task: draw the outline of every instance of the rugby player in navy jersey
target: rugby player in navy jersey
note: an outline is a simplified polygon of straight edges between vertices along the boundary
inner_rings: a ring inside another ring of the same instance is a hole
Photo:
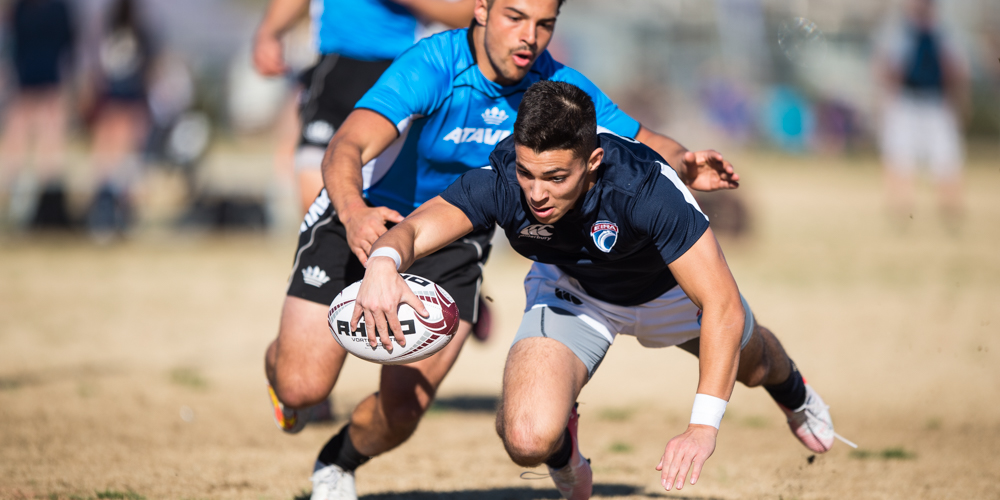
[[[622,111],[585,76],[555,61],[546,51],[562,0],[477,0],[472,28],[449,31],[426,38],[400,55],[361,99],[333,137],[324,158],[323,173],[326,187],[304,217],[277,338],[266,351],[266,372],[275,396],[276,413],[288,422],[298,420],[297,410],[324,400],[336,383],[347,354],[330,335],[326,317],[331,300],[347,285],[362,278],[370,246],[384,231],[424,202],[437,196],[464,172],[486,166],[496,144],[511,134],[522,94],[533,83],[542,80],[568,81],[588,92],[596,106],[597,125],[604,130],[643,141],[676,165],[684,182],[702,190],[736,187],[738,179],[731,166],[713,151],[690,152],[671,139],[648,130]],[[482,266],[488,257],[493,229],[484,227],[416,262],[410,270],[443,286],[458,303],[461,321],[454,340],[437,355],[406,366],[383,366],[378,390],[354,409],[350,422],[321,449],[313,474],[314,498],[355,498],[353,471],[371,457],[396,447],[412,434],[477,321]]]
[[[535,262],[525,279],[526,309],[506,362],[497,429],[510,457],[521,466],[546,464],[563,498],[587,499],[592,491],[592,473],[577,444],[576,398],[602,361],[616,335],[633,335],[646,347],[679,346],[700,357],[700,376],[689,427],[668,442],[658,466],[665,489],[681,489],[689,471],[694,485],[715,448],[717,431],[736,380],[750,387],[763,385],[785,412],[793,432],[808,447],[818,453],[828,451],[835,437],[827,406],[805,381],[772,332],[755,323],[753,314],[738,289],[705,216],[674,170],[654,150],[633,140],[610,134],[599,134],[592,96],[567,82],[540,81],[524,94],[512,137],[500,142],[490,157],[490,168],[468,171],[440,195],[428,201],[374,242],[351,322],[354,330],[363,315],[371,344],[377,333],[384,345],[390,345],[389,334],[404,343],[396,309],[405,302],[425,316],[426,311],[398,274],[420,259],[475,231],[500,225],[515,251]]]

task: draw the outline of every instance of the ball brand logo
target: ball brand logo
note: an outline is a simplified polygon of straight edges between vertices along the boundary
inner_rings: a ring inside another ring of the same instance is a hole
[[[609,253],[617,240],[618,228],[614,222],[608,221],[597,221],[592,225],[591,234],[595,244],[602,252]]]
[[[348,321],[340,320],[336,320],[336,334],[351,337],[360,337],[367,343],[367,329],[363,319],[359,320],[357,329],[352,331]],[[400,323],[402,332],[404,336],[417,334],[415,322],[412,320],[401,320]]]
[[[533,224],[535,225],[530,225],[522,229],[519,234],[519,237],[531,238],[546,241],[551,240],[553,233],[553,228],[554,226],[546,224]]]
[[[325,272],[317,266],[311,266],[302,270],[303,281],[307,284],[319,288],[330,280],[330,278]]]
[[[490,125],[498,125],[504,122],[508,117],[505,111],[496,107],[491,108],[483,112],[481,116],[486,123]]]

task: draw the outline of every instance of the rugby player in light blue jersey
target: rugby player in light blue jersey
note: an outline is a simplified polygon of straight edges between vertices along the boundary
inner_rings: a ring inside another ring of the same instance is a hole
[[[299,78],[303,87],[300,106],[301,131],[295,161],[295,166],[303,207],[307,208],[322,188],[320,165],[327,143],[358,101],[395,58],[419,40],[444,29],[469,26],[474,0],[271,0],[254,38],[253,57],[255,66],[260,73],[267,76],[278,76],[289,72],[284,60],[282,35],[299,21],[310,10],[315,45],[320,57],[316,64],[302,73]]]
[[[332,299],[347,285],[362,278],[370,246],[393,223],[445,189],[464,172],[486,166],[493,147],[512,132],[521,96],[531,84],[540,80],[568,81],[588,92],[597,108],[597,123],[603,130],[641,141],[656,150],[675,167],[684,183],[702,190],[737,187],[738,177],[717,152],[690,152],[671,139],[648,130],[623,112],[583,75],[555,61],[547,51],[562,0],[477,0],[472,28],[444,32],[422,40],[399,56],[358,104],[332,138],[324,159],[323,174],[327,191],[323,191],[305,216],[276,341],[267,349],[266,371],[275,394],[277,412],[289,421],[299,419],[296,410],[323,400],[336,384],[346,353],[329,334],[326,315]],[[478,300],[483,266],[489,254],[492,228],[483,228],[413,264],[409,271],[441,284],[456,299],[462,320],[454,340],[437,355],[410,365],[382,367],[379,391],[360,403],[346,426],[320,451],[313,476],[314,498],[355,498],[353,471],[371,457],[396,447],[412,434],[478,318]]]

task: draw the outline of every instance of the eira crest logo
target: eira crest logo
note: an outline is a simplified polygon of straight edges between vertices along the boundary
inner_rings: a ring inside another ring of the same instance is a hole
[[[592,225],[591,232],[591,236],[596,246],[605,253],[609,253],[617,240],[618,228],[614,222],[603,220],[599,220]]]

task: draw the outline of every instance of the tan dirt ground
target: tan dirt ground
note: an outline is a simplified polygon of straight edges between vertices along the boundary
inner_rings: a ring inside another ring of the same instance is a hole
[[[968,221],[957,236],[943,229],[926,187],[913,217],[895,229],[885,219],[878,166],[869,159],[822,160],[747,154],[733,158],[745,177],[742,193],[752,209],[754,234],[744,241],[723,241],[731,267],[760,322],[776,332],[811,383],[830,403],[838,432],[862,445],[860,454],[841,444],[816,459],[789,434],[781,414],[762,389],[737,388],[702,481],[678,494],[662,492],[654,469],[666,440],[684,429],[696,383],[696,360],[678,349],[644,350],[631,338],[621,337],[581,397],[581,443],[594,464],[596,498],[788,499],[845,498],[1000,498],[1000,403],[1000,167],[994,157],[974,163],[968,174]],[[308,475],[319,447],[341,424],[313,425],[297,436],[285,436],[273,426],[262,371],[262,351],[274,336],[295,235],[218,237],[152,232],[111,247],[98,247],[81,238],[0,238],[0,498],[214,498],[293,499],[309,490]],[[440,392],[441,405],[431,412],[410,442],[360,468],[357,481],[362,498],[467,498],[504,499],[558,498],[548,480],[525,481],[506,456],[493,430],[490,406],[498,391],[505,353],[517,325],[524,299],[520,281],[528,264],[499,249],[486,271],[486,293],[493,298],[495,337],[485,345],[470,342]],[[376,386],[378,367],[352,359],[333,395],[340,416]]]

